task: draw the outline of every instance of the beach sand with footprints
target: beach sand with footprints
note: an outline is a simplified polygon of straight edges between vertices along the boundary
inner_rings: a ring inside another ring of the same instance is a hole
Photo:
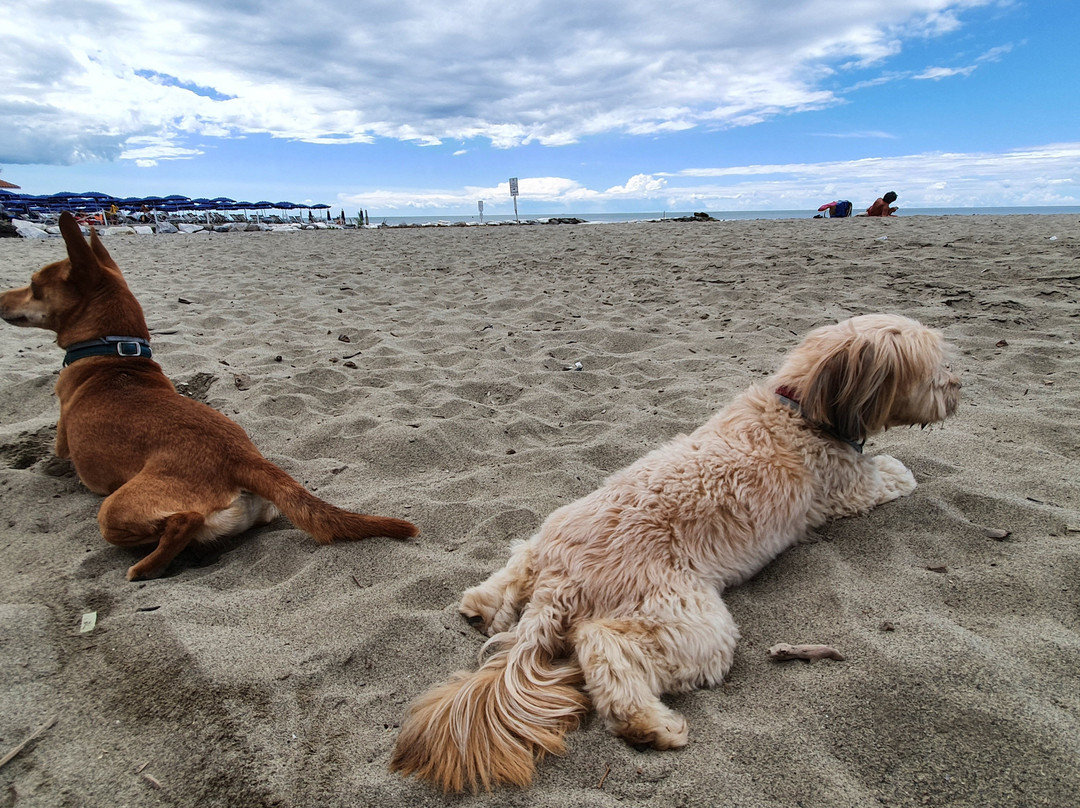
[[[1080,259],[1076,215],[614,224],[111,237],[107,244],[146,311],[157,361],[180,388],[235,418],[268,456],[334,505],[410,519],[422,529],[417,539],[320,546],[282,519],[204,555],[186,554],[159,580],[129,584],[123,575],[137,555],[105,544],[94,520],[100,502],[51,451],[58,409],[52,391],[63,354],[46,331],[0,326],[0,754],[15,753],[0,769],[0,806],[701,806],[1073,806],[1080,789]],[[546,516],[667,439],[699,425],[749,384],[762,378],[814,326],[877,310],[909,315],[945,332],[964,385],[959,412],[942,427],[889,431],[872,439],[866,451],[891,453],[912,469],[920,485],[911,496],[827,527],[724,596],[743,634],[726,684],[668,700],[690,723],[690,745],[679,752],[637,751],[590,718],[568,738],[568,754],[541,762],[533,788],[451,799],[386,769],[399,724],[411,699],[475,661],[483,640],[455,611],[461,592],[504,564],[511,540],[528,537]],[[0,287],[24,286],[32,271],[64,254],[60,239],[0,241]],[[772,663],[766,650],[780,642],[830,644],[845,661]]]

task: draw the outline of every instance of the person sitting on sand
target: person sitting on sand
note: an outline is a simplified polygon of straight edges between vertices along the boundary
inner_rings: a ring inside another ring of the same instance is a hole
[[[891,203],[897,199],[897,194],[892,191],[886,193],[883,197],[877,199],[866,211],[866,216],[879,216],[883,217],[892,215],[899,209],[896,207],[890,207]]]

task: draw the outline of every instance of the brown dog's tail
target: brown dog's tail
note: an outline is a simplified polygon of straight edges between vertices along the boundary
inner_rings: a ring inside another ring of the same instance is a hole
[[[564,735],[577,724],[587,705],[587,697],[576,687],[582,682],[581,667],[572,659],[556,665],[547,637],[559,619],[550,606],[525,615],[514,630],[494,637],[489,643],[497,648],[475,672],[460,671],[448,682],[436,687],[414,702],[402,726],[390,765],[391,770],[425,779],[447,792],[488,790],[503,783],[525,787],[532,781],[535,759],[547,753],[560,754],[565,750]]]
[[[245,462],[236,471],[236,480],[241,487],[273,503],[289,520],[323,544],[380,536],[401,539],[415,536],[419,529],[410,522],[396,518],[358,514],[335,507],[313,495],[283,470],[264,458]]]

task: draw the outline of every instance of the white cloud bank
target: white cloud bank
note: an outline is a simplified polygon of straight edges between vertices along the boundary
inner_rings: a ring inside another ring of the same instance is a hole
[[[851,67],[872,65],[896,53],[904,37],[931,36],[956,29],[961,12],[993,0],[904,0],[836,5],[835,0],[808,0],[777,7],[738,0],[691,1],[599,0],[563,4],[537,0],[469,0],[449,6],[414,0],[355,5],[304,0],[220,3],[215,0],[98,1],[72,4],[47,0],[6,6],[0,74],[5,76],[0,106],[0,163],[72,164],[87,161],[187,159],[193,157],[192,139],[240,137],[255,133],[319,144],[365,143],[387,138],[427,145],[480,138],[505,148],[531,143],[558,145],[605,133],[648,136],[695,127],[731,127],[751,124],[775,115],[827,107],[840,101],[821,81]],[[922,77],[936,78],[965,67],[928,70]]]
[[[519,178],[520,200],[548,211],[593,212],[721,210],[807,210],[837,198],[845,198],[864,208],[887,190],[897,190],[901,207],[1017,206],[1080,205],[1080,141],[995,153],[936,153],[835,162],[688,168],[676,173],[631,176],[624,185],[594,191],[571,179],[551,177]],[[455,191],[429,192],[400,192],[377,190],[339,196],[338,204],[402,213],[474,209],[477,200],[485,200],[485,210],[493,214],[513,211],[507,182],[489,188],[468,187]]]

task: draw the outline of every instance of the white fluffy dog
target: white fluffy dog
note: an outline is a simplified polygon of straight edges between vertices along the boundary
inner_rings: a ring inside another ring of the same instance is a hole
[[[755,385],[692,434],[682,435],[609,478],[597,491],[552,513],[533,538],[517,544],[506,567],[464,594],[459,611],[490,636],[487,657],[476,672],[462,672],[415,701],[400,733],[391,766],[452,791],[531,782],[536,757],[564,751],[563,737],[591,704],[614,732],[630,742],[667,750],[684,746],[689,738],[684,717],[666,707],[658,696],[719,684],[731,665],[739,632],[719,593],[749,578],[787,548],[831,518],[858,514],[915,490],[912,473],[891,456],[861,454],[865,437],[888,427],[939,422],[956,410],[961,385],[948,366],[941,334],[903,316],[867,315],[814,330],[767,383]]]

